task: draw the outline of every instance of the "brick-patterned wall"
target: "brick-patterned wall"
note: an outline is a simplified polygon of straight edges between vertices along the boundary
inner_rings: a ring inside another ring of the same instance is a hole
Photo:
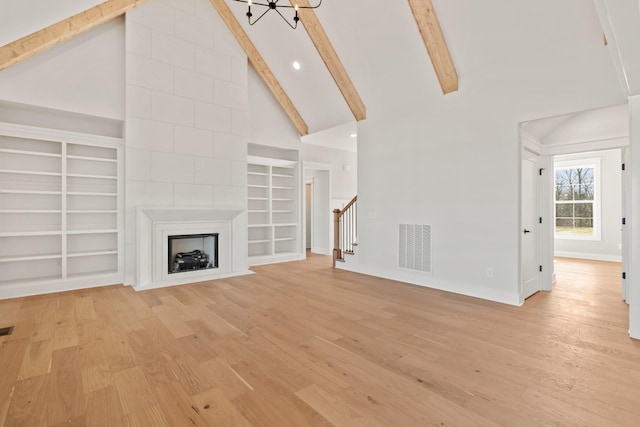
[[[198,206],[220,208],[246,209],[246,156],[248,128],[247,61],[245,55],[207,0],[151,0],[126,14],[126,117],[125,128],[126,150],[125,167],[126,247],[126,281],[131,284],[135,275],[135,210],[137,206],[189,207]]]

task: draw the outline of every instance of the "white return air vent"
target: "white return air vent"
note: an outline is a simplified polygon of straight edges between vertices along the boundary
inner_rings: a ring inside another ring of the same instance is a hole
[[[401,268],[431,273],[431,225],[403,224],[399,224],[399,267]]]

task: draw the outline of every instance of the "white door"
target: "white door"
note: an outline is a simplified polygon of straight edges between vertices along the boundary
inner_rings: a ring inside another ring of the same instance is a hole
[[[521,236],[521,295],[523,300],[541,290],[542,281],[541,264],[541,228],[539,222],[539,186],[540,180],[537,155],[524,150],[522,162],[522,175]]]
[[[629,162],[629,149],[624,148],[621,150],[622,154],[622,163],[624,167],[622,171],[622,227],[621,237],[622,245],[622,269],[623,273],[622,284],[622,299],[628,303],[628,280],[626,279],[630,259],[631,248],[630,235],[630,227],[627,225],[630,217],[630,211],[629,200],[631,200],[631,187],[629,167],[630,163]]]

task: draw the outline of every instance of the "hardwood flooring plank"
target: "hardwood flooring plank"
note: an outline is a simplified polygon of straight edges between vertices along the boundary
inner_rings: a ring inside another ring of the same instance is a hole
[[[558,258],[555,268],[558,280],[552,292],[539,292],[517,307],[330,268],[331,257],[310,255],[308,260],[252,267],[257,274],[140,292],[120,285],[0,301],[0,318],[16,326],[12,335],[0,338],[0,426],[226,426],[403,426],[447,425],[564,426],[585,425],[637,426],[640,415],[640,342],[628,338],[628,307],[620,299],[620,264]]]
[[[124,425],[125,418],[118,392],[114,384],[107,387],[102,388],[90,393],[87,397],[87,409],[85,417],[87,427],[111,427]]]
[[[45,340],[39,341],[32,341],[26,351],[22,362],[18,376],[18,380],[23,380],[29,378],[46,374],[50,372],[52,359],[53,345],[53,341],[49,339]]]
[[[127,415],[125,425],[128,427],[145,427],[149,426],[158,427],[172,427],[168,423],[162,412],[157,404],[149,406],[139,411]]]
[[[86,397],[83,392],[82,374],[78,368],[79,364],[78,346],[59,349],[54,351],[52,355],[51,372],[48,376],[48,384],[46,396],[47,416],[47,424],[54,425],[76,418],[86,413]]]
[[[6,419],[3,425],[10,426],[47,426],[47,406],[45,403],[48,399],[47,382],[49,378],[46,374],[35,377],[31,377],[17,382],[11,396],[11,400],[7,399],[7,403],[11,402]]]

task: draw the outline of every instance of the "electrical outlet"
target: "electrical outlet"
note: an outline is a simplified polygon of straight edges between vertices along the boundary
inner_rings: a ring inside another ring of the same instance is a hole
[[[487,270],[487,277],[490,278],[494,277],[494,269],[492,267],[488,267]]]

